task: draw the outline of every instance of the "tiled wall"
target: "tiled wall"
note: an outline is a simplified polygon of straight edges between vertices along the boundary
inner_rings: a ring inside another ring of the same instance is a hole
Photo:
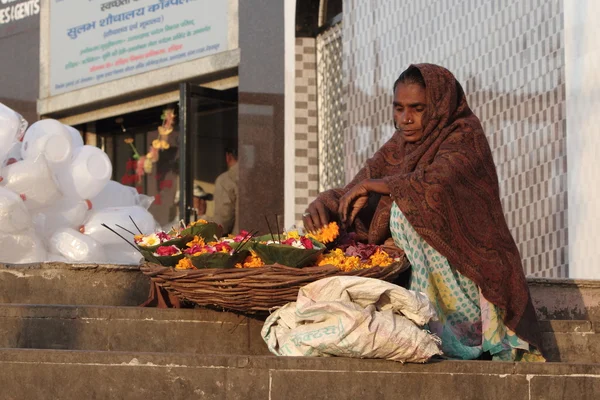
[[[295,177],[295,220],[297,225],[302,227],[302,214],[308,205],[318,193],[319,183],[317,110],[317,93],[316,42],[315,38],[296,38],[295,91]]]
[[[472,108],[481,120],[491,145],[499,176],[502,201],[509,226],[521,252],[526,274],[530,276],[568,277],[566,141],[563,19],[562,0],[432,0],[428,1],[414,0],[346,0],[344,4],[343,48],[346,94],[345,167],[347,180],[353,176],[368,157],[372,155],[393,133],[391,118],[392,84],[399,74],[411,63],[428,62],[443,65],[452,71],[463,85]]]
[[[342,36],[343,28],[341,23],[333,26],[320,34],[317,38],[317,89],[318,111],[319,171],[319,190],[322,191],[330,188],[343,186],[345,182],[344,163],[344,132],[346,124],[345,105],[345,88],[343,76],[343,47]]]

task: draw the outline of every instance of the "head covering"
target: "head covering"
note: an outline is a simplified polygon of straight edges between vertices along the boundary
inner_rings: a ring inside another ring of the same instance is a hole
[[[356,221],[357,232],[365,233],[367,225],[369,242],[380,242],[389,236],[389,224],[391,201],[395,201],[408,220],[423,239],[448,259],[451,266],[478,285],[486,299],[500,308],[505,324],[520,337],[540,349],[540,338],[536,315],[531,300],[518,249],[506,223],[500,200],[498,180],[490,148],[479,120],[471,111],[462,88],[450,71],[440,66],[429,64],[417,64],[410,67],[420,70],[426,85],[427,110],[423,122],[424,136],[417,143],[405,143],[401,132],[396,132],[389,141],[382,146],[346,188],[318,196],[333,210],[340,196],[363,179],[385,179],[391,191],[390,197],[382,197],[370,219]]]
[[[202,187],[200,185],[194,184],[193,189],[193,196],[196,197],[203,199],[208,201],[213,200],[213,195],[204,191]]]

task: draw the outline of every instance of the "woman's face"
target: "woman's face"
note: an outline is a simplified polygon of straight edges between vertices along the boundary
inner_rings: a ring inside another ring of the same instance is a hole
[[[396,87],[394,95],[394,100],[393,104],[394,110],[393,115],[395,124],[398,130],[404,135],[405,141],[411,143],[419,141],[424,136],[423,125],[423,116],[427,107],[426,94],[425,90],[421,85],[413,83],[399,83]]]

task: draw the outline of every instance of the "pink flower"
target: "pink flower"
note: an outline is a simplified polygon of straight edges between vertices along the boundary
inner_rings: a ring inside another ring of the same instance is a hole
[[[233,238],[234,242],[240,242],[246,238],[247,239],[249,232],[245,230],[241,230],[238,235]]]
[[[161,243],[172,239],[167,233],[163,232],[157,232],[157,235],[161,242]]]
[[[185,250],[184,251],[185,254],[190,254],[192,255],[200,252],[203,250],[203,246],[197,244]]]

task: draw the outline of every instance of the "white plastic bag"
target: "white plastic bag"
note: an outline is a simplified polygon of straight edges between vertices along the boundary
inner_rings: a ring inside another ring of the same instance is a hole
[[[2,173],[3,179],[0,184],[6,188],[11,190],[23,198],[26,207],[30,210],[38,209],[49,206],[61,197],[58,186],[54,176],[48,164],[42,155],[35,160],[31,159],[23,160],[7,166],[3,168]]]
[[[0,187],[0,231],[7,233],[17,233],[32,227],[32,221],[28,211],[21,197],[12,191],[2,187]]]
[[[149,234],[155,231],[156,223],[153,216],[146,210],[139,206],[132,206],[130,207],[123,207],[109,208],[92,211],[84,225],[82,230],[85,234],[90,236],[103,245],[126,244],[123,240],[102,225],[105,224],[123,236],[131,242],[133,242],[133,234],[138,234],[138,227],[143,234]],[[117,228],[117,224],[126,229]]]
[[[73,149],[81,148],[84,144],[83,138],[80,132],[76,129],[70,126],[66,125],[64,125],[67,130],[71,136],[72,140],[72,145]]]
[[[90,201],[86,200],[62,198],[49,207],[41,209],[34,213],[32,218],[36,227],[36,231],[42,234],[44,237],[49,238],[58,230],[62,228],[70,228],[78,230],[84,222],[92,205]]]
[[[47,251],[41,239],[31,230],[27,230],[22,232],[12,234],[0,232],[0,262],[15,264],[23,264],[45,262],[47,255]]]
[[[7,154],[14,143],[20,141],[27,127],[27,121],[18,113],[1,103],[0,104],[0,165],[4,163]]]
[[[63,228],[56,231],[52,236],[50,240],[50,251],[56,254],[60,254],[68,260],[74,262],[91,262],[100,263],[105,262],[104,252],[102,246],[95,241],[92,237],[80,233],[70,228]]]
[[[14,142],[7,153],[5,157],[5,160],[1,166],[3,167],[14,163],[22,160],[21,153],[22,142]]]
[[[440,347],[440,339],[420,327],[436,317],[435,310],[425,295],[411,291],[381,280],[357,277],[333,277],[319,280],[300,289],[296,303],[288,304],[274,312],[266,321],[261,333],[271,352],[277,355],[288,356],[340,356],[360,358],[379,358],[402,362],[425,362],[435,355],[442,354]]]
[[[136,189],[132,187],[123,185],[117,181],[109,180],[100,193],[91,199],[92,204],[94,209],[97,210],[114,207],[122,207],[138,205],[137,202],[137,198],[138,194]]]
[[[23,160],[33,160],[43,155],[51,166],[68,164],[71,160],[73,148],[72,136],[64,125],[58,121],[51,119],[45,119],[35,123],[27,130],[23,139],[23,143],[21,152]]]
[[[112,165],[106,153],[96,147],[86,145],[74,150],[72,163],[66,167],[56,171],[57,176],[61,191],[67,197],[85,199],[91,199],[100,193],[110,179],[112,172]]]
[[[124,242],[112,245],[105,245],[104,248],[105,254],[107,258],[107,262],[114,264],[125,265],[138,265],[142,262],[143,257],[140,252],[135,249]]]

